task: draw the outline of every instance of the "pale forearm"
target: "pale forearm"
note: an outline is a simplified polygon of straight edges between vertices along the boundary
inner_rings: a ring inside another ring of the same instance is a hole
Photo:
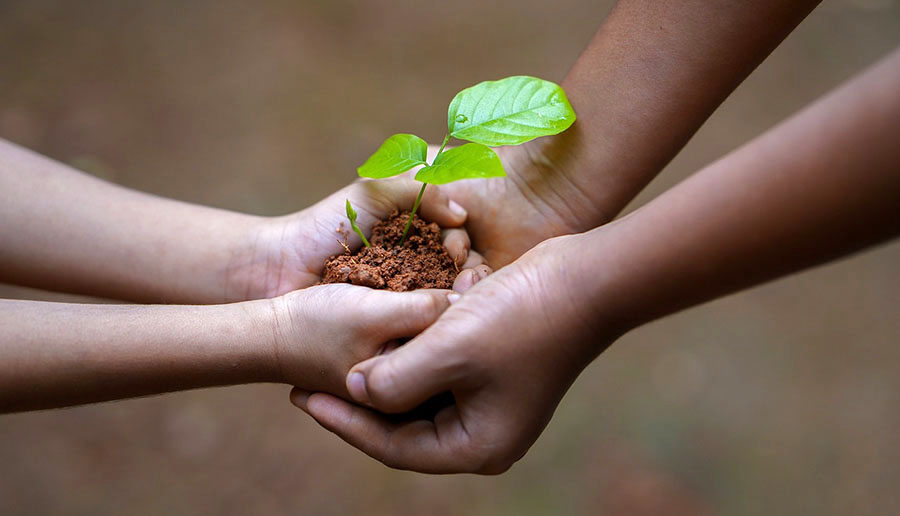
[[[595,290],[595,302],[614,305],[631,326],[850,253],[900,234],[900,148],[896,139],[900,120],[900,51],[895,52],[863,75],[776,128],[710,166],[625,219],[585,235],[586,241],[598,246],[592,256],[595,261],[601,256],[603,265]]]
[[[92,177],[4,141],[0,141],[0,281],[59,291],[66,291],[143,302],[167,302],[205,303],[226,301],[226,277],[228,265],[238,245],[246,246],[258,221],[256,217],[166,199],[123,188]]]
[[[644,0],[621,0],[562,83],[579,117],[572,129],[553,137],[539,139],[524,148],[544,171],[534,177],[523,178],[538,195],[551,200],[562,193],[568,198],[556,200],[566,207],[574,226],[584,231],[611,220],[673,158],[715,109],[819,2],[815,0],[792,1],[772,0],[749,2],[695,0],[675,2]],[[580,195],[568,194],[571,184]]]
[[[213,386],[278,380],[273,346],[272,303],[263,301],[211,306],[149,306],[72,304],[0,300],[0,412],[43,409]]]

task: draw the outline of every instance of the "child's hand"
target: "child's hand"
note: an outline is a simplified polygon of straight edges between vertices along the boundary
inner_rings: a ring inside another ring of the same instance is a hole
[[[361,361],[394,349],[400,339],[413,337],[432,324],[450,304],[449,296],[456,296],[449,290],[419,290],[400,293],[345,284],[331,284],[316,286],[293,292],[272,300],[274,323],[272,333],[274,362],[278,381],[295,385],[303,389],[328,392],[349,399],[345,385],[345,377],[351,367]]]
[[[358,181],[340,190],[307,209],[290,215],[263,220],[235,253],[227,269],[225,300],[234,301],[273,297],[313,285],[319,280],[326,258],[344,252],[342,229],[348,233],[349,248],[356,249],[361,245],[359,237],[352,233],[345,213],[345,200],[349,199],[358,214],[357,223],[364,234],[370,234],[375,223],[386,218],[395,210],[410,210],[422,184],[407,178],[398,178],[392,180]],[[489,270],[478,253],[470,252],[470,240],[462,226],[466,219],[466,212],[449,198],[434,184],[426,189],[419,211],[423,218],[444,228],[444,245],[461,270],[478,268],[474,270],[463,270],[453,288],[463,291],[488,274]]]

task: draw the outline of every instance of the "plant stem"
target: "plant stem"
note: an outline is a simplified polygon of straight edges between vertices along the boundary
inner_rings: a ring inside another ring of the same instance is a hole
[[[407,222],[405,226],[403,234],[399,243],[401,247],[405,241],[408,232],[415,214],[423,196],[425,190],[427,186],[427,183],[423,183],[413,207]]]
[[[438,152],[435,156],[435,158],[432,162],[432,165],[434,162],[444,149],[450,138],[450,134],[447,134],[444,139],[440,148]]]
[[[361,239],[365,247],[371,247],[370,243],[369,242],[364,235],[360,229],[355,223],[351,223],[352,228],[357,234]]]
[[[425,190],[427,186],[427,183],[423,183],[413,207],[408,220],[406,224],[400,241],[398,245],[402,246],[405,241],[408,232],[416,212],[419,206]],[[450,134],[447,134],[444,139],[434,159],[430,165],[433,165],[439,155],[442,153],[450,138]]]

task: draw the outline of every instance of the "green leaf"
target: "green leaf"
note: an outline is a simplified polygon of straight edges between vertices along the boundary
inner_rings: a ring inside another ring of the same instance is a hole
[[[356,222],[357,218],[357,214],[354,209],[353,209],[349,200],[348,198],[346,201],[346,213],[348,218],[352,225]]]
[[[557,134],[565,130],[575,122],[576,115],[562,88],[553,82],[526,76],[514,76],[496,81],[485,81],[462,91],[455,96],[448,109],[448,130],[453,137],[490,146],[517,145],[541,136]]]
[[[387,139],[374,154],[370,156],[364,164],[357,169],[359,176],[371,178],[384,178],[394,176],[404,172],[418,165],[426,164],[427,143],[422,139],[412,134],[395,134]]]
[[[496,153],[487,146],[476,143],[470,143],[446,151],[438,155],[432,165],[424,167],[416,174],[415,179],[428,184],[444,184],[463,179],[479,178],[502,177],[506,175],[501,162]]]

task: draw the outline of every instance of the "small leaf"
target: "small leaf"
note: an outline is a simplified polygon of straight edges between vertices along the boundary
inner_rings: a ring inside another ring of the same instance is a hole
[[[357,218],[357,214],[351,205],[351,204],[348,198],[346,201],[346,213],[348,218],[350,222],[351,228],[361,239],[365,247],[371,247],[369,242],[364,235],[361,230],[356,223]]]
[[[433,164],[423,168],[416,174],[415,179],[428,184],[444,184],[463,179],[479,178],[502,177],[506,175],[501,162],[496,153],[487,146],[476,143],[470,143],[446,151],[437,156]]]
[[[569,128],[577,117],[562,88],[553,82],[526,76],[514,76],[496,81],[485,81],[462,91],[455,96],[448,109],[448,130],[453,137],[490,146],[517,145],[542,136],[557,134]]]
[[[357,218],[357,214],[354,209],[353,209],[349,200],[348,198],[346,201],[346,213],[348,218],[352,225],[356,222]]]
[[[419,137],[409,134],[395,134],[387,139],[374,154],[370,156],[364,164],[357,169],[359,176],[371,178],[384,178],[394,176],[404,172],[414,167],[426,163],[427,143]]]

